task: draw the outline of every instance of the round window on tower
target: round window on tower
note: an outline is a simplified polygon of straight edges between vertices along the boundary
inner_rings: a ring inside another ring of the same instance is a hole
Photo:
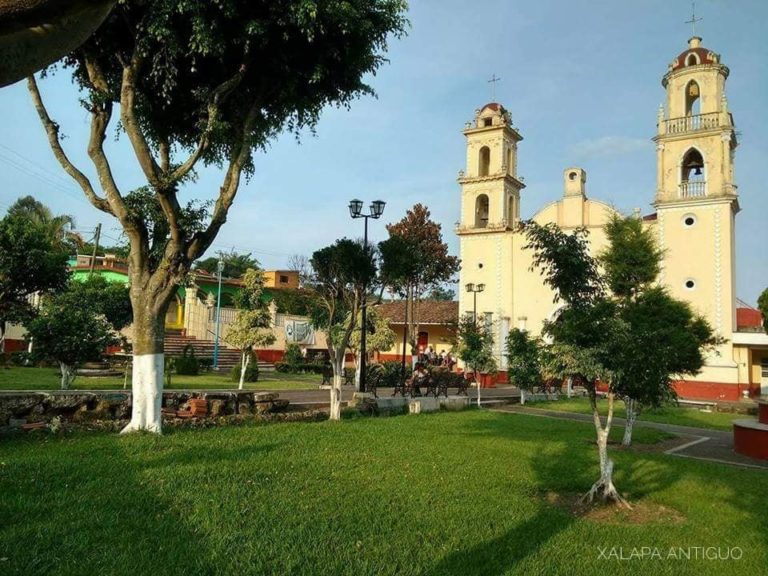
[[[573,171],[571,172],[570,172],[568,176],[571,181],[577,180],[576,179],[578,175],[577,172]]]
[[[682,220],[684,227],[689,228],[693,227],[696,224],[697,220],[694,214],[687,214],[683,216]]]
[[[684,285],[687,290],[694,290],[696,287],[696,281],[690,278],[685,280]]]

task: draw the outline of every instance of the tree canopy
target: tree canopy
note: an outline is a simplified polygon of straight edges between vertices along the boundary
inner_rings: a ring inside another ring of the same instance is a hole
[[[222,276],[225,278],[239,278],[244,275],[247,270],[252,269],[260,269],[259,262],[248,253],[238,253],[233,250],[227,253],[223,253],[219,256],[214,256],[203,259],[195,263],[195,268],[205,271],[213,275],[218,275],[218,264],[220,257],[223,262],[223,267]]]

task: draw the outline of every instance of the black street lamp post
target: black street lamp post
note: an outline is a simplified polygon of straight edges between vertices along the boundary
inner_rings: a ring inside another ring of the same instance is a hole
[[[468,283],[465,287],[466,287],[466,291],[473,294],[474,303],[473,308],[473,319],[475,324],[477,325],[477,294],[484,291],[485,285],[481,283],[481,284]]]
[[[353,219],[364,218],[364,250],[367,254],[368,246],[368,218],[377,219],[381,217],[386,203],[380,200],[373,201],[370,206],[370,215],[362,214],[363,202],[357,199],[353,199],[349,204],[349,210],[350,214]],[[361,309],[361,348],[360,371],[360,392],[365,392],[366,388],[366,345],[367,323],[366,315],[367,307],[367,285],[363,285],[363,291]]]

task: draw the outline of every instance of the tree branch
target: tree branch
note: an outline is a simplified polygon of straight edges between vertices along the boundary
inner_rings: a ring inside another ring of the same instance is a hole
[[[185,177],[194,167],[197,162],[209,145],[209,138],[218,116],[219,108],[220,103],[240,84],[247,70],[247,64],[243,63],[235,74],[215,88],[209,101],[208,106],[208,115],[206,127],[200,139],[197,147],[190,157],[170,175],[170,181],[175,182]]]
[[[107,200],[97,195],[90,181],[68,158],[61,145],[59,138],[59,127],[50,117],[44,104],[36,82],[33,76],[29,76],[27,80],[28,88],[34,105],[43,126],[47,134],[49,144],[56,158],[62,167],[79,185],[92,205],[103,212],[114,215],[113,211]]]
[[[242,171],[250,155],[251,147],[251,132],[258,116],[260,108],[255,102],[250,109],[243,123],[240,141],[232,155],[228,169],[218,197],[215,204],[211,220],[207,229],[194,235],[187,248],[187,257],[191,262],[198,258],[210,245],[221,227],[226,221],[228,212],[238,190]]]
[[[139,163],[150,185],[156,189],[162,188],[161,171],[153,155],[149,145],[142,132],[135,114],[135,85],[136,77],[142,61],[137,49],[123,70],[120,99],[122,124],[130,140]]]

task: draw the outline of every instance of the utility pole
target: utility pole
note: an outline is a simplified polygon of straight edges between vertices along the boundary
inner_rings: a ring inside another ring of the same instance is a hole
[[[95,232],[94,247],[92,253],[90,265],[90,270],[89,275],[92,275],[94,271],[97,252],[98,250],[102,225],[101,223],[98,223]]]

